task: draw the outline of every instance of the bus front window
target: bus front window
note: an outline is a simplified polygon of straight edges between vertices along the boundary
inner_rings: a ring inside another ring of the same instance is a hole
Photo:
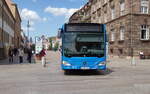
[[[69,33],[65,33],[64,38],[64,46],[63,51],[64,49],[64,55],[67,57],[85,57],[83,56],[90,57],[103,57],[104,55],[104,33],[88,33],[80,32],[82,33],[77,32],[73,33],[75,32],[71,33],[73,32]]]

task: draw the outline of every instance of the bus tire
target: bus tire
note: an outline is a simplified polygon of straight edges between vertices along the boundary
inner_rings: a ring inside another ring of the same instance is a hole
[[[69,75],[70,71],[68,70],[64,70],[64,74],[67,75]]]

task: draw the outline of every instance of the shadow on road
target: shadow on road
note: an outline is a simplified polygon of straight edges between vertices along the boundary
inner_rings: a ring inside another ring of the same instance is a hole
[[[113,73],[111,72],[115,72],[111,69],[107,68],[106,70],[99,70],[101,71],[97,70],[73,70],[65,71],[64,74],[68,76],[73,76],[71,75],[80,76],[87,76],[100,75],[107,75]]]

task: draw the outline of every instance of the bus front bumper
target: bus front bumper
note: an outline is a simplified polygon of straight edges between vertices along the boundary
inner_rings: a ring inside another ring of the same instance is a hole
[[[95,66],[66,66],[62,65],[62,69],[65,70],[105,70],[106,69],[106,65],[98,66],[99,65]]]

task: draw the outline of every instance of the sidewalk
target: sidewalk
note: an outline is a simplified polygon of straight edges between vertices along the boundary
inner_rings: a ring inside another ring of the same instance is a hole
[[[9,58],[3,59],[5,60],[0,60],[0,65],[4,65],[15,64],[20,64],[19,61],[19,57],[18,56],[14,56],[13,58],[13,60],[14,58],[13,63],[9,63]],[[23,64],[28,63],[29,63],[27,60],[27,55],[25,54],[23,58]],[[36,63],[36,61],[34,55],[32,57],[32,63]]]
[[[134,67],[132,66],[139,67],[145,67],[145,68],[150,66],[150,59],[146,59],[132,58],[122,58],[114,57],[112,58],[108,58],[108,63],[107,61],[108,66],[119,67],[127,67],[125,68],[130,67]]]

